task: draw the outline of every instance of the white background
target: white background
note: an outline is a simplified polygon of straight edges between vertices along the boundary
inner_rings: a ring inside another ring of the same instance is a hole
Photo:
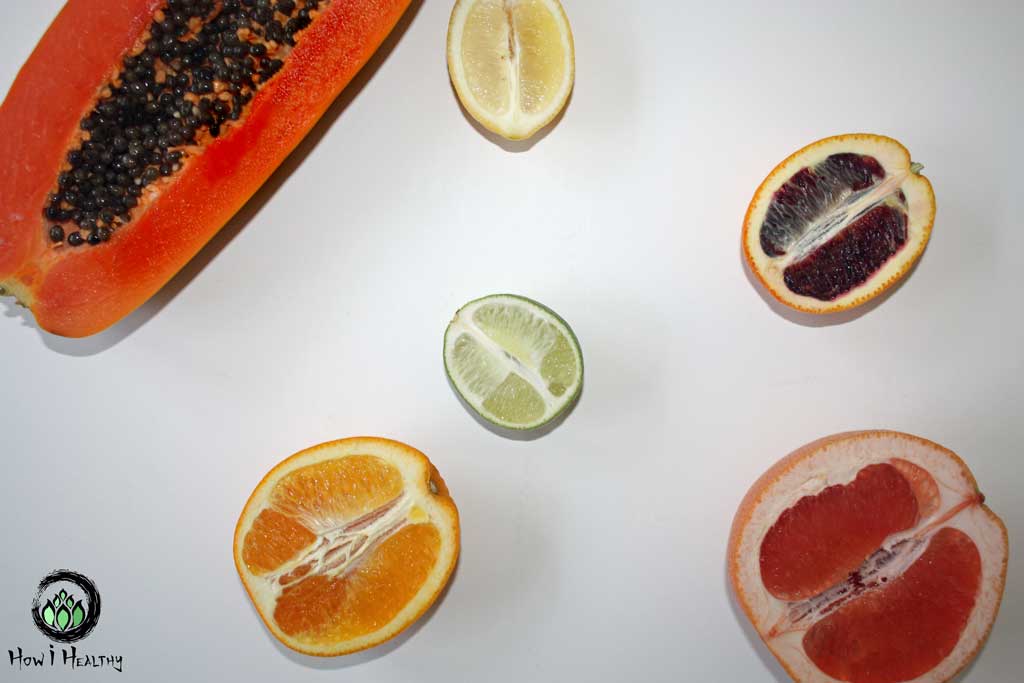
[[[997,683],[1018,679],[1024,640],[1022,390],[1024,240],[1021,222],[1024,11],[1018,2],[624,2],[565,0],[576,39],[577,87],[562,120],[530,143],[507,144],[481,132],[463,115],[448,82],[443,49],[451,0],[415,3],[396,34],[271,181],[176,279],[138,312],[98,337],[70,341],[45,334],[7,298],[0,306],[2,412],[0,680],[68,680],[72,671],[12,671],[6,649],[46,647],[27,615],[37,581],[51,569],[68,566],[94,578],[105,600],[101,624],[80,650],[124,655],[125,671],[74,672],[74,680],[607,681],[782,681],[786,678],[740,616],[726,587],[724,553],[733,511],[748,487],[775,459],[819,436],[853,428],[895,428],[934,439],[963,455],[1009,531],[1013,549],[1002,612],[969,680]],[[447,480],[461,511],[464,550],[450,588],[427,617],[392,643],[362,654],[324,661],[293,654],[274,642],[252,609],[231,562],[234,521],[252,488],[272,465],[297,450],[333,438],[363,434],[397,437],[427,452]],[[888,133],[906,144],[934,184],[939,208],[932,241],[917,269],[892,295],[849,316],[815,319],[782,311],[753,286],[740,258],[740,224],[753,190],[777,162],[801,146],[826,135],[857,131]],[[482,428],[460,405],[442,372],[442,334],[453,311],[470,299],[502,290],[520,293],[549,304],[573,325],[584,350],[587,376],[582,401],[561,427],[534,441],[508,440]],[[60,5],[59,0],[4,3],[0,87],[7,87]]]

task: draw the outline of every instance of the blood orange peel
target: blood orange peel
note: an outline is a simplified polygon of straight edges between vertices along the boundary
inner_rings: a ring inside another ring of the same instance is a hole
[[[940,683],[950,680],[971,661],[985,640],[995,620],[1005,582],[1008,540],[1004,525],[986,505],[967,466],[953,452],[924,439],[897,432],[869,431],[834,435],[806,445],[775,464],[750,489],[737,511],[728,546],[729,575],[738,601],[764,642],[794,679],[803,683],[895,683],[901,681]]]
[[[454,569],[460,547],[459,514],[442,477],[424,454],[402,443],[375,437],[357,437],[325,443],[297,453],[274,467],[255,488],[240,516],[234,535],[233,553],[237,571],[259,615],[273,635],[290,648],[308,655],[326,656],[347,654],[373,647],[393,637],[416,621],[437,599]]]
[[[892,138],[870,134],[846,134],[823,139],[802,148],[777,165],[756,191],[745,216],[742,238],[745,258],[753,273],[772,296],[787,306],[809,313],[834,313],[866,303],[897,283],[919,259],[929,239],[934,221],[935,197],[930,183],[904,146]]]

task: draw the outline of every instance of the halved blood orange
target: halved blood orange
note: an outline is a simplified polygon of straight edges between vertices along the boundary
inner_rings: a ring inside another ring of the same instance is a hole
[[[742,502],[734,520],[728,548],[729,575],[739,603],[770,650],[795,680],[804,683],[899,683],[943,683],[954,677],[977,654],[996,618],[1004,586],[1008,552],[1007,532],[1000,519],[987,507],[967,466],[952,452],[930,441],[898,432],[870,431],[840,434],[810,443],[778,462],[753,485]]]
[[[372,647],[399,634],[429,608],[447,583],[459,553],[459,515],[442,478],[426,456],[403,443],[368,436],[330,442],[296,453],[272,469],[255,489],[242,511],[234,536],[234,560],[242,582],[266,626],[284,645],[306,654],[328,656],[345,654]]]
[[[803,148],[779,164],[761,184],[748,207],[743,229],[743,250],[752,271],[775,298],[792,308],[813,313],[835,312],[863,304],[898,282],[921,256],[931,234],[935,212],[935,199],[929,180],[919,173],[923,167],[912,162],[909,152],[895,139],[871,134],[850,134],[826,138]]]

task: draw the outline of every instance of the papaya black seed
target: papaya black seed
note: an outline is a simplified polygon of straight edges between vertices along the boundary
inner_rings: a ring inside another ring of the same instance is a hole
[[[65,167],[58,172],[57,192],[48,198],[43,213],[51,222],[70,221],[91,234],[86,238],[77,230],[64,237],[62,226],[52,224],[47,228],[52,237],[60,227],[61,240],[73,245],[107,239],[114,228],[131,219],[130,210],[136,207],[145,187],[180,170],[186,155],[183,148],[223,134],[225,121],[239,120],[257,90],[283,68],[283,61],[275,56],[276,45],[297,43],[298,34],[312,23],[311,11],[320,8],[318,0],[176,0],[164,0],[160,21],[152,20],[142,49],[123,58],[120,72],[106,87],[106,92],[80,123],[84,139],[67,153]]]

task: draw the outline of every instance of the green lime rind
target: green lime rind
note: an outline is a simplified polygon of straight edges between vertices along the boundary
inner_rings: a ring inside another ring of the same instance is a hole
[[[521,432],[539,429],[562,416],[576,402],[582,389],[584,373],[584,363],[579,341],[569,324],[553,310],[537,301],[519,295],[503,293],[490,295],[469,301],[457,311],[445,332],[442,356],[446,373],[451,383],[464,402],[485,421],[500,428]],[[553,354],[554,348],[550,348],[536,369],[531,369],[505,347],[513,345],[527,347],[535,338],[506,339],[504,346],[487,334],[487,344],[493,348],[499,348],[505,356],[516,364],[516,373],[511,370],[489,396],[482,396],[467,386],[474,381],[457,367],[455,353],[477,356],[478,363],[472,368],[480,374],[489,375],[492,385],[500,371],[496,366],[509,363],[499,359],[493,362],[483,358],[487,349],[466,349],[471,344],[466,343],[457,351],[456,346],[464,334],[465,319],[488,304],[500,305],[527,311],[533,318],[550,324],[562,337],[555,339],[555,344],[565,341],[568,349],[559,349],[558,353],[570,352],[575,365],[571,383],[551,381],[538,388],[539,380],[562,371],[557,362],[545,363]],[[530,397],[521,401],[525,387],[531,388],[546,409],[538,416],[523,415],[520,421],[505,419],[494,412],[493,407],[529,413],[536,408],[537,401]],[[534,374],[534,382],[522,377],[519,369],[525,370],[527,375]],[[455,328],[460,332],[453,338]]]

